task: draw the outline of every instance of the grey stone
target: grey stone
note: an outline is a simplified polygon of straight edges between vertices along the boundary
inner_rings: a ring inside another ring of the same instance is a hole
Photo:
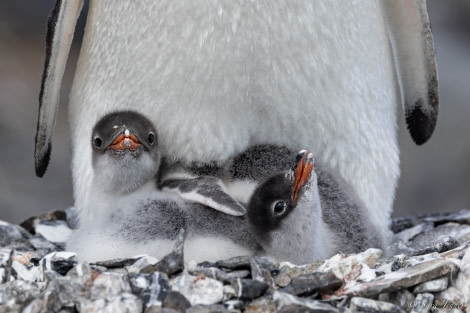
[[[12,261],[12,268],[14,272],[14,276],[18,279],[31,283],[37,281],[39,277],[39,272],[37,268],[35,267],[27,267],[24,265],[16,261]]]
[[[164,308],[157,306],[152,306],[144,309],[144,313],[179,313],[180,311],[175,310],[168,308]]]
[[[470,225],[460,225],[452,222],[437,226],[430,231],[425,232],[418,235],[413,239],[410,243],[413,248],[424,247],[428,246],[432,243],[437,241],[446,236],[450,236],[462,243],[470,241]]]
[[[458,270],[458,267],[450,261],[442,258],[443,259],[437,259],[411,266],[379,277],[372,281],[357,285],[344,291],[346,295],[368,297],[374,297],[381,293],[390,292],[405,288],[408,288],[426,281],[447,275]]]
[[[154,305],[161,306],[163,301],[166,297],[170,291],[170,287],[169,282],[167,275],[159,272],[153,272],[155,273],[141,274],[132,274],[128,275],[129,283],[132,293],[139,297],[139,298],[143,300],[145,306],[149,307]]]
[[[231,313],[222,305],[196,305],[191,307],[186,310],[186,313]]]
[[[441,257],[442,256],[446,258],[451,258],[462,259],[465,254],[469,249],[470,245],[470,242],[467,242],[462,245],[454,249],[441,253]]]
[[[0,307],[4,305],[12,304],[16,304],[22,306],[30,302],[35,299],[39,298],[41,290],[33,284],[28,283],[24,281],[19,280],[15,280],[4,284],[0,285]]]
[[[423,232],[428,231],[434,228],[434,224],[433,223],[428,221],[429,222],[424,222],[407,229],[404,230],[394,235],[392,241],[401,241],[405,243],[406,243],[413,239],[419,234]]]
[[[363,265],[363,271],[367,273],[367,268],[371,268],[375,266],[382,255],[383,254],[382,250],[371,248],[363,252],[356,254],[348,255],[342,254],[338,254],[325,261],[318,269],[318,271],[325,272],[331,271],[338,277],[342,279],[346,279],[350,276],[352,271],[356,271],[358,269],[358,265]],[[374,276],[375,279],[375,273]]]
[[[163,301],[163,307],[172,309],[178,311],[183,312],[188,308],[192,305],[191,304],[181,293],[174,291],[170,291],[166,296]]]
[[[465,305],[465,301],[464,294],[458,289],[454,287],[450,287],[444,291],[434,294],[434,302],[437,308],[442,309],[449,309],[460,308]]]
[[[228,272],[222,270],[214,267],[207,267],[195,266],[197,267],[188,268],[187,271],[190,274],[196,276],[201,275],[218,280],[225,283],[229,283],[233,279],[240,278],[244,278],[250,275],[250,271],[246,270],[239,270]]]
[[[37,234],[28,241],[34,248],[36,250],[42,250],[46,251],[46,254],[49,253],[56,251],[60,251],[59,247],[55,244],[48,241],[41,235]]]
[[[223,296],[224,301],[230,299],[236,299],[237,297],[237,293],[233,287],[229,284],[225,285],[223,287],[224,298]]]
[[[291,278],[310,274],[316,271],[325,261],[319,261],[313,263],[301,266],[289,266],[285,265],[280,268],[278,274],[273,277],[274,280],[277,286],[285,287],[291,282]]]
[[[273,291],[275,288],[275,283],[272,275],[276,275],[279,271],[277,266],[276,266],[266,258],[252,258],[250,263],[251,267],[251,275],[252,279],[265,283],[268,285],[270,291]]]
[[[277,312],[276,307],[275,301],[270,297],[261,297],[250,302],[246,307],[244,312],[247,313],[273,313]]]
[[[18,224],[32,234],[34,235],[36,233],[36,229],[35,227],[37,223],[44,222],[62,221],[66,222],[67,220],[67,215],[65,211],[59,210],[58,211],[54,211],[45,213],[40,215],[31,217]]]
[[[2,266],[6,264],[12,257],[14,253],[14,249],[4,248],[0,247],[0,266]]]
[[[270,274],[275,275],[277,275],[279,271],[279,266],[273,262],[269,259],[264,257],[252,257],[250,261],[250,265],[253,266],[253,264],[255,264],[261,269],[267,270]]]
[[[406,255],[397,255],[393,257],[393,260],[391,266],[391,271],[393,272],[405,267],[406,263],[407,257]]]
[[[283,307],[279,310],[278,309],[278,313],[308,313],[327,312],[331,312],[331,307],[323,308],[312,308],[297,304],[290,304]]]
[[[462,224],[470,224],[470,210],[464,210],[454,213],[440,213],[425,214],[416,216],[402,217],[393,219],[391,224],[391,228],[394,233],[398,233],[406,229],[422,223],[430,222],[435,225],[439,224],[440,225],[446,223],[452,222]]]
[[[84,284],[92,280],[92,270],[90,266],[87,262],[81,262],[83,263],[78,263],[75,267],[68,271],[67,276],[71,278],[71,279],[75,279],[79,281]]]
[[[159,260],[157,258],[150,256],[143,256],[139,258],[132,264],[125,267],[129,274],[130,273],[139,273],[146,267],[150,265],[154,265],[158,263]]]
[[[184,267],[184,229],[182,228],[179,234],[174,247],[171,253],[162,258],[159,262],[154,265],[149,265],[145,267],[141,270],[141,273],[149,273],[157,271],[162,272],[170,276],[177,273],[183,271]]]
[[[317,312],[334,313],[339,311],[329,304],[307,298],[302,298],[282,292],[276,291],[273,294],[273,299],[276,306],[277,311],[286,310],[283,312],[290,312],[288,311],[297,312]]]
[[[433,305],[434,295],[430,293],[423,293],[417,295],[414,302],[409,303],[409,307],[411,308],[411,312],[414,313],[426,313],[430,311]]]
[[[104,267],[108,269],[119,268],[121,268],[133,265],[138,259],[136,258],[116,258],[118,259],[113,259],[95,262],[90,264]]]
[[[433,252],[428,254],[422,255],[409,257],[406,261],[406,267],[413,266],[422,263],[432,261],[438,259],[442,259],[442,258],[440,254],[436,252]]]
[[[413,293],[417,294],[420,293],[432,293],[444,291],[448,286],[448,278],[446,277],[442,277],[437,279],[436,279],[422,283],[418,285],[413,289]]]
[[[129,293],[124,293],[122,294],[108,297],[91,301],[84,301],[80,303],[79,310],[80,313],[111,312],[141,313],[143,309],[142,301],[134,295]]]
[[[62,275],[65,275],[71,269],[78,264],[77,259],[75,253],[67,252],[52,252],[42,258],[39,265],[42,273],[49,271],[54,271]]]
[[[460,270],[456,279],[455,286],[457,288],[461,291],[464,297],[464,303],[467,308],[470,308],[470,250],[467,250],[467,251],[462,259],[461,265],[460,266]]]
[[[0,284],[2,284],[10,281],[12,269],[13,256],[16,250],[12,249],[10,250],[5,250],[2,256],[2,266],[4,266],[3,273],[3,275],[0,275]]]
[[[183,271],[183,274],[170,280],[170,284],[173,290],[181,293],[189,300],[192,305],[201,304],[209,305],[219,303],[223,300],[223,284],[219,281],[203,276],[192,276]]]
[[[233,300],[228,300],[223,303],[223,306],[228,310],[231,312],[240,312],[246,308],[247,302],[247,301],[236,299],[231,299]]]
[[[122,279],[122,275],[108,272],[104,272],[97,275],[88,291],[88,295],[92,300],[96,300],[108,297],[112,297],[131,292],[130,283],[126,280]]]
[[[231,286],[234,288],[237,299],[247,300],[251,300],[261,296],[267,291],[269,287],[267,283],[260,281],[249,279],[242,279],[238,278],[231,281]]]
[[[236,256],[238,257],[233,257],[225,260],[221,260],[214,263],[213,264],[214,267],[224,268],[232,270],[236,270],[245,269],[251,270],[251,257],[247,256]]]
[[[411,254],[414,256],[428,254],[433,252],[437,252],[439,253],[451,250],[458,247],[459,243],[454,237],[450,236],[444,236],[431,244],[431,245],[417,249]]]
[[[411,312],[411,308],[409,304],[414,302],[415,301],[415,297],[411,292],[406,289],[402,289],[404,290],[399,290],[394,292],[382,294],[379,295],[378,300],[388,302],[394,304],[398,306],[407,312]]]
[[[351,298],[351,303],[349,308],[354,312],[381,313],[399,313],[404,312],[399,306],[386,302],[373,300],[365,298],[357,297]]]
[[[123,275],[127,275],[128,273],[126,269],[124,268],[115,268],[107,270],[108,273],[111,273]]]
[[[62,276],[58,276],[48,284],[47,288],[42,294],[43,304],[47,312],[58,312],[65,307],[73,307],[79,303],[80,294],[84,292],[85,286],[79,282],[75,280],[71,280]]]
[[[5,247],[14,244],[18,242],[24,242],[26,241],[19,227],[0,220],[0,247]]]
[[[406,243],[400,240],[395,240],[397,241],[393,241],[387,248],[391,255],[398,255],[402,254],[406,255],[410,255],[413,253],[414,249],[409,247]]]
[[[40,282],[45,284],[46,286],[50,283],[57,279],[59,279],[63,276],[53,271],[48,271],[43,273],[40,278],[41,278]]]
[[[31,302],[23,309],[22,313],[42,313],[43,311],[43,300],[41,299],[36,299]]]
[[[431,310],[432,313],[460,313],[465,312],[465,308],[461,307],[446,306],[442,308],[432,307]]]
[[[67,241],[70,237],[72,233],[72,229],[70,229],[66,221],[60,220],[56,220],[52,221],[41,221],[35,224],[35,230],[36,234],[41,234],[47,241],[54,243],[63,243]]]
[[[290,294],[297,295],[302,295],[307,296],[312,294],[316,292],[328,292],[339,288],[343,283],[342,279],[338,278],[333,272],[330,271],[326,273],[322,272],[317,272],[307,275],[300,276],[292,278],[290,284],[286,287],[282,289],[282,291]]]

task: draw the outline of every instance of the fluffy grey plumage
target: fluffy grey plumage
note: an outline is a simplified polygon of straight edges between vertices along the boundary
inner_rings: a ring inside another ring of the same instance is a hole
[[[257,186],[274,173],[289,169],[292,165],[291,158],[293,154],[290,150],[282,146],[264,144],[253,146],[229,160],[226,164],[197,165],[185,166],[179,163],[173,164],[164,159],[159,179],[159,188],[167,192],[173,193],[186,200],[200,203],[227,214],[238,216],[246,215],[245,207]]]
[[[198,203],[185,201],[179,197],[158,190],[155,183],[162,165],[155,127],[143,115],[130,111],[106,114],[94,127],[91,143],[93,147],[94,186],[92,195],[94,207],[90,209],[92,216],[80,216],[79,226],[74,235],[67,244],[67,249],[78,252],[81,259],[94,260],[133,256],[139,254],[149,254],[160,258],[169,253],[181,228],[186,229],[185,254],[188,259],[201,260],[213,260],[243,254],[253,254],[260,248],[250,233],[245,219],[225,214]],[[194,190],[201,189],[209,194],[200,193],[201,197],[218,198],[220,194],[227,201],[236,202],[217,188],[217,178],[202,177],[198,180],[186,179],[186,185]],[[208,254],[207,246],[213,247]]]
[[[268,254],[280,260],[286,260],[297,263],[307,263],[315,259],[324,258],[339,252],[349,253],[358,252],[369,247],[382,247],[374,225],[369,220],[360,201],[353,196],[342,182],[331,174],[320,169],[310,172],[306,184],[295,187],[300,175],[305,169],[309,163],[313,166],[313,157],[309,156],[304,164],[305,157],[296,157],[296,162],[293,169],[276,174],[270,177],[259,186],[254,193],[247,208],[247,218],[253,233]],[[299,192],[297,200],[295,194],[295,189]]]
[[[161,160],[157,133],[151,122],[143,115],[130,111],[108,113],[94,127],[91,143],[93,148],[92,164],[94,169],[92,201],[96,205],[88,212],[94,212],[92,216],[80,216],[81,221],[67,248],[79,252],[79,257],[88,260],[95,260],[131,256],[143,253],[161,257],[169,252],[181,228],[186,229],[185,248],[186,259],[210,260],[245,254],[267,253],[279,259],[302,263],[340,251],[347,252],[357,251],[375,243],[366,235],[370,229],[360,204],[333,176],[325,172],[312,173],[300,190],[298,200],[292,197],[293,182],[299,175],[292,170],[286,171],[292,164],[292,154],[287,148],[269,145],[254,146],[231,160],[225,166],[206,168],[188,168],[172,166]],[[247,218],[230,215],[217,208],[219,204],[233,211],[239,206],[244,213],[243,200],[239,202],[231,192],[236,184],[247,185],[245,197],[250,199]],[[178,189],[181,195],[193,195],[185,198],[158,189],[155,184],[156,177],[160,177],[160,183],[168,189]],[[277,214],[275,204],[282,200],[286,206],[281,208],[281,214]],[[314,163],[310,158],[304,165],[296,158],[297,169]],[[261,184],[252,196],[253,185]],[[281,170],[281,174],[271,175]],[[208,252],[207,245],[212,247]],[[193,197],[197,201],[189,201]]]

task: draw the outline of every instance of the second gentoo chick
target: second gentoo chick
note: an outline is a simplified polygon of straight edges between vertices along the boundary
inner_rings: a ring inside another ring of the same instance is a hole
[[[383,244],[377,240],[379,232],[369,220],[365,209],[358,200],[354,198],[341,181],[324,171],[315,172],[314,167],[313,155],[302,149],[296,157],[294,167],[290,170],[273,175],[260,184],[252,196],[247,208],[247,218],[251,231],[263,248],[266,254],[280,261],[288,261],[299,264],[305,264],[317,259],[323,259],[340,252],[346,253],[359,252],[370,247],[380,248]]]
[[[181,197],[156,189],[156,178],[161,168],[161,156],[156,129],[146,117],[134,111],[121,111],[107,114],[96,123],[92,133],[91,144],[93,148],[92,163],[94,175],[92,181],[93,191],[87,201],[89,208],[89,215],[79,215],[78,226],[67,243],[67,250],[77,252],[78,259],[92,261],[146,254],[161,258],[170,252],[181,228],[185,228],[186,234],[184,251],[186,260],[215,260],[240,255],[251,255],[260,249],[249,231],[245,218],[229,215],[195,202],[184,201]],[[209,178],[198,182],[204,182],[202,197],[209,199],[215,194],[214,198],[219,199],[222,192],[215,183],[212,189],[206,186],[212,182]],[[236,207],[238,203],[230,202]]]

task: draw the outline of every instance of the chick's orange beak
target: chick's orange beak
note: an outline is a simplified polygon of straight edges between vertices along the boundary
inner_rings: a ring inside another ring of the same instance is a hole
[[[126,130],[125,133],[123,133],[117,136],[113,142],[109,145],[107,149],[112,149],[116,151],[123,151],[127,149],[130,150],[134,150],[142,146],[141,142],[139,141],[135,135]]]
[[[298,162],[295,169],[294,187],[293,188],[292,199],[294,203],[297,203],[298,195],[300,191],[307,182],[310,175],[314,167],[313,157],[310,152],[306,158],[307,152],[305,152],[302,157]]]

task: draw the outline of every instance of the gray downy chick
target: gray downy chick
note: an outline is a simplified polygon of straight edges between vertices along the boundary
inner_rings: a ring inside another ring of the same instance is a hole
[[[67,249],[78,253],[79,259],[94,261],[122,257],[130,257],[141,254],[147,254],[160,258],[171,251],[181,228],[186,230],[184,254],[187,260],[214,260],[242,254],[254,254],[259,248],[247,228],[246,219],[225,214],[196,202],[192,202],[175,195],[156,189],[156,178],[164,165],[161,160],[157,133],[153,125],[144,115],[131,111],[121,111],[107,114],[96,123],[92,133],[91,144],[93,148],[92,163],[94,170],[90,203],[94,206],[85,211],[93,213],[86,216],[80,211],[78,227],[67,244]],[[218,188],[201,188],[210,191]],[[209,193],[208,198],[214,197]],[[208,246],[212,247],[209,252]]]
[[[264,181],[255,191],[251,198],[247,208],[247,220],[254,235],[261,245],[267,255],[275,258],[279,261],[288,261],[299,264],[307,263],[317,259],[323,259],[340,252],[347,253],[358,252],[369,247],[381,247],[381,242],[378,242],[377,231],[369,221],[358,200],[354,198],[334,176],[322,170],[314,171],[314,162],[312,154],[303,149],[296,157],[294,167],[290,170],[273,175]]]

